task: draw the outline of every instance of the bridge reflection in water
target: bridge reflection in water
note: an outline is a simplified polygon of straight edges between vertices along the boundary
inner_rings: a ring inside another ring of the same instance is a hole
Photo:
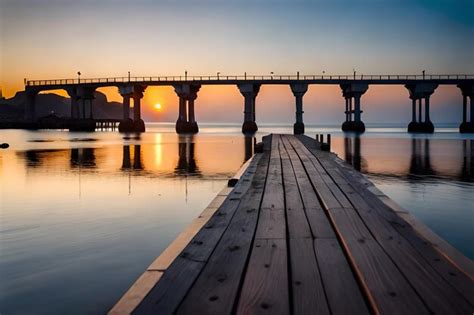
[[[40,150],[30,150],[16,153],[24,157],[25,167],[38,170],[52,168],[59,169],[68,168],[72,170],[80,168],[86,171],[102,172],[107,168],[107,172],[131,171],[141,175],[155,177],[163,175],[168,176],[212,176],[222,177],[223,173],[222,169],[237,168],[253,155],[256,138],[252,136],[242,136],[240,141],[233,140],[218,150],[192,135],[179,135],[176,144],[123,144],[117,153],[117,146],[106,148],[83,148]],[[409,139],[373,138],[352,134],[340,138],[334,137],[333,150],[357,170],[370,175],[389,178],[400,178],[413,181],[421,177],[452,179],[465,182],[474,182],[474,140],[470,139],[449,140],[420,138],[416,137]],[[165,164],[161,165],[154,163],[157,158],[153,146],[167,146],[162,153]],[[104,164],[104,160],[117,155],[121,151],[121,163],[115,167]],[[228,176],[234,175],[229,171]],[[233,146],[238,143],[238,147]],[[204,172],[202,166],[204,162]]]
[[[401,178],[410,181],[415,181],[423,177],[452,179],[464,182],[474,182],[474,139],[464,139],[456,141],[437,139],[418,138],[406,139],[378,139],[362,138],[356,134],[344,136],[339,152],[346,162],[350,164],[357,170],[372,176],[388,178]],[[393,153],[384,155],[379,152],[386,152],[387,147],[392,147]],[[432,154],[433,149],[442,154]],[[398,165],[394,165],[393,160],[399,160]],[[409,150],[406,144],[402,142],[409,142]],[[431,148],[434,142],[435,148]],[[396,142],[391,145],[391,141]],[[405,164],[403,160],[407,160]]]

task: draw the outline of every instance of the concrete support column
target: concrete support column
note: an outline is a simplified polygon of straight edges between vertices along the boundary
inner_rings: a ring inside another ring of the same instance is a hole
[[[345,112],[346,116],[345,121],[348,122],[349,120],[349,100],[346,96],[345,98]]]
[[[474,104],[473,97],[474,99],[474,94],[470,94],[472,95],[469,95],[470,103],[470,123],[473,124],[474,124]]]
[[[128,94],[123,96],[123,120],[129,120],[130,118],[130,100],[131,96]]]
[[[187,122],[187,115],[186,104],[187,102],[185,98],[183,97],[179,97],[179,113],[178,120],[182,122]]]
[[[429,123],[430,122],[430,96],[428,95],[429,96],[425,96],[425,122]]]
[[[422,121],[422,98],[419,98],[418,101],[418,113],[419,111],[418,122],[421,123]]]
[[[459,127],[460,133],[474,133],[474,100],[473,102],[474,94],[474,83],[464,83],[458,85],[462,93],[463,99],[463,113],[462,122]],[[468,119],[468,97],[470,102],[469,109],[469,122]]]
[[[340,86],[342,90],[343,97],[348,98],[348,110],[345,111],[347,112],[346,121],[342,125],[342,130],[344,131],[365,132],[365,125],[362,120],[361,117],[362,112],[361,107],[361,97],[368,89],[368,84],[362,83],[350,83],[348,84],[341,84]]]
[[[355,93],[354,98],[354,122],[356,123],[360,123],[361,121],[361,115],[360,102],[361,94],[357,93]]]
[[[118,128],[119,132],[133,132],[135,127],[133,121],[130,117],[130,101],[133,95],[133,86],[129,85],[123,85],[118,87],[118,88],[120,94],[123,98],[123,116],[122,120],[119,124]]]
[[[352,97],[348,97],[349,103],[348,121],[353,121],[353,99]]]
[[[176,133],[197,133],[199,130],[198,125],[195,118],[195,101],[197,97],[197,94],[201,86],[202,85],[196,84],[181,84],[179,85],[174,85],[175,91],[179,98],[179,114],[178,119],[176,123]]]
[[[190,123],[194,123],[196,122],[195,120],[194,103],[194,99],[192,98],[191,97],[188,101],[188,120]]]
[[[132,90],[133,90],[132,95],[134,106],[134,115],[133,128],[135,132],[145,132],[145,124],[141,117],[141,99],[143,98],[143,94],[146,88],[146,86],[137,85],[133,85]]]
[[[430,119],[430,103],[429,98],[434,92],[438,85],[439,84],[426,82],[417,83],[409,84],[405,85],[409,92],[409,96],[412,100],[412,120],[408,126],[408,132],[420,132],[429,133],[434,132],[434,126]],[[425,107],[424,122],[423,119],[422,104],[424,98]],[[418,118],[417,120],[416,113],[416,100],[418,100]]]
[[[253,84],[248,83],[244,84],[239,84],[238,87],[241,93],[244,97],[244,122],[242,128],[242,132],[246,134],[255,133],[258,129],[255,120],[256,116],[255,115],[255,111],[256,97],[258,94],[260,87],[261,86],[257,84]]]
[[[79,109],[77,89],[74,87],[70,87],[72,88],[67,88],[66,90],[70,98],[71,113],[70,114],[71,119],[75,119],[79,118]]]
[[[93,99],[89,99],[90,117],[89,115],[90,120],[91,119],[93,119]]]
[[[142,120],[141,119],[141,98],[143,97],[142,93],[141,95],[137,94],[134,94],[133,97],[134,115],[134,121]]]
[[[89,102],[89,110],[90,110],[89,114],[89,118],[92,119],[93,116],[92,111],[93,110],[92,103],[95,96],[96,87],[90,86],[79,86],[77,89],[77,94],[81,101],[82,105],[82,118],[85,119],[87,118],[86,111],[86,104],[88,100]]]
[[[467,121],[467,96],[465,95],[463,95],[463,100],[462,117],[462,123],[466,123]]]
[[[297,83],[295,84],[291,84],[290,86],[293,93],[295,97],[295,103],[296,107],[295,118],[296,122],[294,124],[294,134],[303,134],[304,132],[303,113],[303,97],[306,92],[307,92],[308,86],[307,84],[301,83]]]
[[[80,118],[85,119],[86,117],[86,100],[85,98],[81,98],[82,106],[82,117]]]
[[[25,121],[29,122],[31,123],[36,121],[36,107],[35,103],[38,92],[36,91],[27,90],[25,94],[26,94],[25,110],[24,115]]]

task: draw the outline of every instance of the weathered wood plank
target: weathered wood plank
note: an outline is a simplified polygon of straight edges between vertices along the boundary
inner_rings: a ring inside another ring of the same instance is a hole
[[[286,223],[285,212],[284,210],[266,209],[261,208],[260,212],[255,239],[286,239]]]
[[[250,249],[255,232],[260,204],[263,194],[268,167],[268,159],[265,155],[259,163],[250,188],[243,196],[240,204],[228,227],[217,245],[208,262],[179,307],[177,314],[227,314],[232,312],[234,305],[243,276],[243,271],[249,256]]]
[[[365,186],[354,189],[352,188],[358,185],[352,181],[347,180],[345,184],[340,184],[339,186],[350,200],[367,226],[371,231],[380,245],[404,274],[412,286],[423,300],[429,309],[433,312],[460,314],[468,312],[474,307],[464,297],[454,290],[412,246],[386,218],[380,212],[380,207],[385,207],[380,200],[379,207],[374,207],[369,201],[375,202],[376,196],[368,194],[363,195],[359,192],[366,190]],[[333,165],[326,170],[331,174],[335,174],[340,175],[339,180],[343,179],[343,174]],[[322,156],[317,157],[321,164],[328,165],[327,159]],[[389,216],[389,220],[400,220],[393,211]]]
[[[133,312],[135,314],[165,313],[170,313],[174,312],[201,271],[212,252],[223,234],[240,203],[240,196],[250,189],[251,181],[239,181],[233,191],[242,192],[239,194],[231,193],[205,226],[196,235],[183,251],[173,262],[164,273],[159,281],[148,294]],[[260,156],[253,159],[246,173],[252,174],[250,178],[253,180],[257,165],[261,157]]]
[[[284,194],[282,178],[281,164],[279,151],[280,139],[280,135],[272,135],[271,146],[270,162],[268,170],[267,182],[265,188],[264,198],[262,202],[262,208],[267,209],[284,210]]]
[[[287,219],[288,235],[290,239],[301,238],[311,238],[312,236],[309,224],[305,212],[297,183],[291,162],[285,148],[284,148],[283,143],[280,147],[280,151],[282,167],[285,198],[285,206]]]
[[[332,314],[369,314],[369,310],[349,264],[344,255],[341,246],[336,239],[315,239],[314,246],[324,286],[330,309]],[[341,301],[341,292],[344,292],[344,296],[343,301]]]
[[[324,204],[326,209],[333,208],[341,208],[342,206],[335,197],[319,175],[319,173],[306,155],[300,155],[298,154],[301,161],[312,183],[314,188],[318,193],[319,196],[323,196],[326,197],[320,201]]]
[[[255,240],[240,296],[237,310],[237,314],[257,314],[261,313],[274,314],[290,314],[290,309],[288,283],[287,248],[286,240],[278,239],[273,239],[269,240]]]
[[[317,261],[314,251],[312,239],[305,238],[301,239],[289,239],[289,245],[291,276],[291,288],[294,314],[328,314],[330,313],[326,299]]]
[[[286,151],[290,159],[291,165],[293,168],[296,180],[301,196],[307,219],[309,223],[313,237],[324,238],[336,238],[335,234],[327,217],[323,210],[318,198],[314,190],[303,166],[298,156],[293,149],[290,144],[286,136],[281,138]]]
[[[408,282],[405,277],[397,268],[389,257],[376,241],[366,235],[359,233],[365,229],[365,225],[361,219],[353,212],[349,223],[347,219],[347,213],[341,213],[339,222],[334,221],[330,211],[329,212],[331,220],[334,225],[352,265],[357,272],[358,277],[365,290],[365,294],[371,302],[372,307],[390,313],[404,313],[411,314],[427,312],[427,309]],[[311,168],[313,164],[310,160],[312,155],[301,142],[293,138],[289,138],[290,142],[293,147],[302,160],[304,156],[308,162],[302,164],[306,167]],[[317,191],[320,199],[324,200],[327,196]],[[338,228],[339,224],[344,224],[344,228]],[[310,178],[314,186],[313,177]],[[329,209],[326,202],[326,209]]]

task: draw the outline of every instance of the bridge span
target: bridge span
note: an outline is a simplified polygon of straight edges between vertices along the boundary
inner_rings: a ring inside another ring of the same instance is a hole
[[[199,129],[195,116],[195,101],[202,85],[236,85],[244,98],[244,115],[242,133],[253,133],[258,130],[255,112],[257,95],[262,85],[288,85],[295,96],[295,111],[294,134],[304,134],[303,109],[303,97],[310,85],[339,85],[345,102],[345,119],[342,125],[342,131],[365,132],[365,126],[362,119],[361,98],[371,85],[404,85],[408,91],[411,102],[412,119],[408,126],[408,132],[434,132],[434,126],[430,118],[430,97],[439,85],[454,85],[458,87],[463,97],[461,122],[459,128],[461,132],[474,132],[474,75],[460,74],[438,75],[360,75],[304,75],[294,75],[222,75],[218,73],[214,76],[165,76],[90,78],[43,80],[25,80],[25,89],[27,97],[25,112],[25,119],[29,122],[35,122],[35,98],[38,93],[49,90],[65,90],[71,98],[71,118],[77,120],[92,119],[93,100],[96,89],[103,87],[116,87],[123,98],[123,116],[118,131],[145,131],[145,124],[141,117],[141,100],[147,86],[173,86],[179,99],[179,112],[175,129],[179,133],[197,133]],[[130,103],[133,99],[133,119],[130,114]]]

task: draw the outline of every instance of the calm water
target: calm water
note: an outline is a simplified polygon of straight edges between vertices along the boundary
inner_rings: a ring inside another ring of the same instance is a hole
[[[0,142],[10,142],[10,149],[0,151],[0,314],[101,314],[106,312],[146,268],[192,219],[198,215],[251,155],[253,139],[241,136],[239,125],[201,125],[201,133],[195,136],[179,136],[174,133],[174,126],[167,124],[149,124],[147,134],[127,137],[113,132],[77,133],[46,131],[39,132],[0,130]],[[470,258],[474,258],[474,136],[460,135],[455,129],[445,128],[433,135],[410,136],[401,128],[371,128],[362,136],[343,136],[336,127],[318,128],[307,127],[307,134],[329,133],[333,135],[333,151],[370,177],[378,187]],[[260,131],[256,136],[258,140],[268,132],[291,132],[291,128],[283,126],[260,126]]]

